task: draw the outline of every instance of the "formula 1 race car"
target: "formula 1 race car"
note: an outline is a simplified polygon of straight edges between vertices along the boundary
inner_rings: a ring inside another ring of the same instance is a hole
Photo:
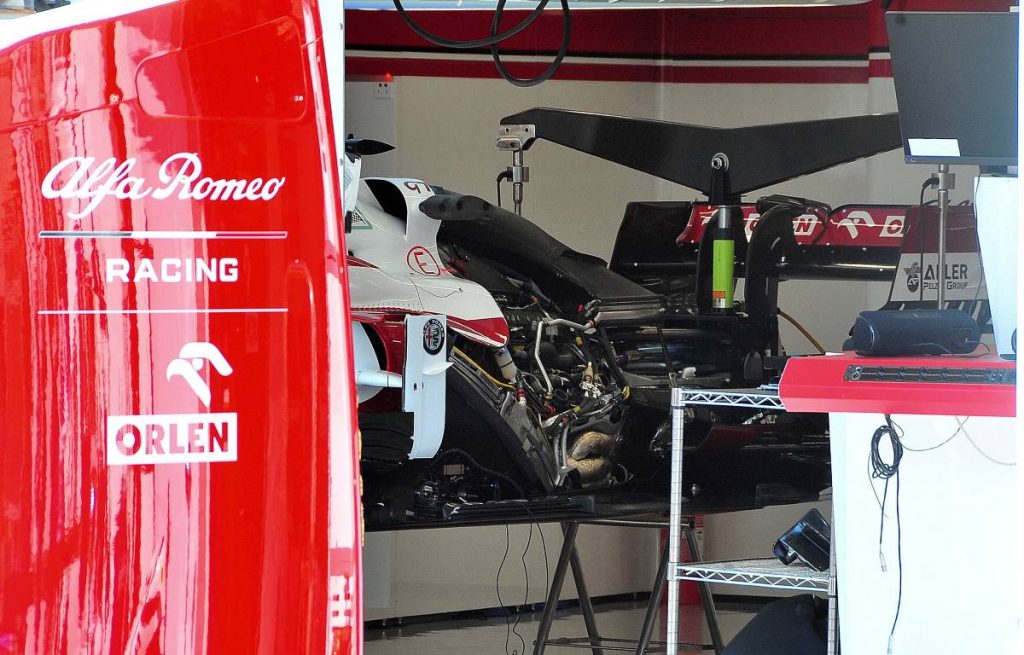
[[[711,388],[750,387],[777,382],[786,361],[779,347],[777,285],[782,278],[890,280],[897,267],[908,206],[829,207],[815,202],[778,196],[743,205],[739,195],[778,182],[901,145],[895,114],[727,130],[538,108],[501,121],[505,149],[523,150],[543,138],[702,190],[708,202],[629,203],[617,238],[611,264],[567,247],[521,216],[483,200],[413,180],[364,179],[350,218],[349,250],[355,311],[374,350],[364,347],[364,369],[401,371],[402,315],[429,311],[448,315],[446,402],[442,438],[431,438],[429,448],[409,447],[415,421],[398,408],[408,394],[386,391],[360,406],[367,523],[370,527],[454,523],[475,517],[522,518],[519,499],[529,498],[533,514],[588,511],[605,496],[630,501],[666,498],[671,432],[669,400],[672,384]],[[685,488],[709,502],[753,507],[812,499],[829,484],[827,422],[819,416],[714,408],[687,412]],[[714,312],[710,306],[710,216],[719,205],[735,206],[736,275],[745,279],[745,296],[732,311]],[[367,287],[371,269],[375,279],[416,286],[418,295],[404,304],[373,297],[383,286]],[[660,150],[631,147],[632,143],[659,144]]]

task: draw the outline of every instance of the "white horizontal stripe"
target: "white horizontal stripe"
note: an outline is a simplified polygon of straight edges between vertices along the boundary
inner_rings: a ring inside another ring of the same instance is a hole
[[[117,2],[90,0],[72,4],[46,11],[23,16],[4,23],[4,27],[0,34],[0,50],[32,37],[71,27],[126,15],[150,8],[175,2],[180,0],[124,0]]]
[[[211,309],[183,308],[181,309],[153,309],[131,310],[118,309],[108,310],[38,310],[37,315],[129,315],[152,314],[210,314],[265,313],[288,313],[287,308],[251,308]]]
[[[280,231],[126,231],[110,231],[46,231],[39,234],[39,238],[50,239],[62,238],[113,239],[150,239],[154,240],[173,239],[193,239],[197,240],[210,239],[239,240],[241,235],[254,239],[285,239],[288,232]]]
[[[709,60],[705,59],[693,60],[638,59],[609,57],[585,57],[568,55],[564,63],[571,64],[631,65],[692,68],[699,67],[772,68],[788,67],[799,68],[807,67],[862,68],[867,67],[867,60],[792,60],[788,59],[768,60],[763,59],[751,60]],[[348,49],[345,55],[350,58],[359,58],[433,60],[492,61],[491,55],[471,53],[384,51],[369,51],[354,49]],[[510,62],[550,62],[550,55],[502,55],[502,60]]]

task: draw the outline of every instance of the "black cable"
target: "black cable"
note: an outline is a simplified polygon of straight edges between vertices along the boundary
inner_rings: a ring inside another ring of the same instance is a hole
[[[501,197],[501,182],[504,180],[512,180],[512,172],[507,170],[500,173],[499,174],[496,179],[496,185],[497,205],[499,208],[502,206]]]
[[[447,449],[433,458],[432,463],[436,463],[450,455],[455,454],[462,456],[468,461],[470,465],[483,472],[506,482],[525,500],[526,495],[521,486],[508,476],[483,466],[471,455],[464,450],[457,448]],[[532,511],[526,508],[526,510],[533,519]]]
[[[530,521],[529,528],[528,539],[521,558],[524,571],[525,588],[523,606],[527,605],[529,601],[529,571],[526,558],[532,543],[534,522]],[[522,616],[522,608],[517,613],[511,632],[519,638],[522,648],[521,654],[525,654],[526,645],[524,637],[518,631],[519,624]],[[517,654],[513,650],[513,655]]]
[[[497,42],[490,45],[490,51],[497,70],[503,79],[518,87],[524,88],[536,86],[550,79],[558,69],[566,56],[570,41],[571,33],[571,20],[568,0],[560,0],[562,11],[563,31],[561,44],[559,50],[550,64],[541,74],[533,78],[517,78],[510,73],[501,60]],[[492,20],[491,35],[496,36],[506,0],[499,0]]]
[[[433,460],[434,464],[450,455],[459,455],[463,457],[474,467],[482,472],[490,475],[506,482],[515,489],[524,500],[526,495],[522,488],[511,478],[481,465],[474,457],[464,450],[456,448],[451,448],[439,454]],[[545,589],[550,588],[550,574],[546,542],[541,525],[530,507],[526,504],[521,506],[530,518],[530,534],[523,559],[526,580],[527,594],[529,586],[529,575],[525,560],[532,538],[533,527],[535,524],[540,534],[545,566]],[[500,595],[500,575],[510,548],[510,537],[508,525],[506,523],[506,548],[496,574],[496,595],[500,606],[505,612],[505,617],[507,630],[506,643],[506,653],[508,653],[508,643],[513,632],[522,640],[525,652],[525,640],[515,629],[510,627],[507,611]],[[518,627],[519,621],[518,615],[514,626]],[[513,650],[512,655],[517,655]]]
[[[805,208],[821,220],[821,229],[808,245],[813,246],[817,246],[826,233],[832,217],[832,208],[824,203],[814,202],[809,202]]]
[[[483,38],[468,40],[455,40],[446,38],[428,31],[417,24],[407,12],[400,0],[393,0],[394,6],[405,23],[418,35],[430,43],[438,46],[455,49],[473,49],[492,46],[523,31],[535,22],[543,12],[550,0],[541,0],[528,16],[512,28],[499,34],[493,32],[488,36]]]
[[[503,602],[500,591],[500,575],[507,558],[510,548],[510,533],[508,523],[505,524],[506,536],[506,541],[505,550],[497,571],[495,584],[497,598],[505,620],[506,630],[505,653],[509,655],[509,642],[511,638],[511,632],[510,623],[508,615],[508,611]]]
[[[885,517],[884,508],[887,498],[889,479],[896,477],[896,516],[898,572],[898,594],[896,610],[888,641],[888,652],[891,653],[893,639],[899,616],[902,600],[902,559],[899,481],[899,469],[904,450],[900,439],[901,433],[889,414],[885,414],[885,423],[874,432],[871,442],[871,457],[872,477],[885,480],[880,518],[879,543],[879,555],[882,571],[887,571],[882,551]],[[892,462],[886,462],[882,457],[878,447],[883,436],[889,436],[892,452]]]
[[[521,21],[511,28],[503,32],[498,31],[506,0],[499,0],[494,15],[489,35],[483,38],[464,40],[450,39],[428,31],[416,23],[399,0],[393,0],[393,4],[404,22],[418,35],[429,43],[442,47],[465,50],[489,47],[496,67],[501,77],[517,87],[530,87],[538,85],[551,78],[561,65],[568,50],[571,31],[571,21],[568,0],[561,0],[563,23],[563,36],[561,45],[557,54],[546,70],[535,78],[517,78],[510,73],[501,61],[497,46],[503,41],[522,32],[533,24],[542,14],[550,0],[541,0],[535,8]]]

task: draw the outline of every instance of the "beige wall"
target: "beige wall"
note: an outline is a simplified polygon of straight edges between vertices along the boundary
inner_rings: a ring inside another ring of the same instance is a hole
[[[408,77],[396,79],[397,147],[396,173],[425,179],[454,190],[495,199],[495,177],[511,163],[511,156],[494,148],[500,118],[538,105],[628,115],[655,117],[655,85],[632,83],[550,82],[532,89],[518,89],[501,80],[466,80]],[[574,248],[608,258],[625,203],[632,199],[657,197],[655,179],[542,141],[526,152],[526,164],[531,167],[531,180],[526,187],[523,214]],[[505,204],[511,204],[511,188],[506,184],[502,191]]]
[[[506,545],[505,527],[473,527],[368,534],[366,543],[365,592],[367,620],[497,607],[496,577]],[[580,527],[576,542],[590,596],[602,596],[650,590],[657,569],[658,530],[591,526]],[[509,551],[500,576],[502,602],[507,606],[543,602],[546,596],[544,559],[539,529],[535,527],[526,561],[529,572],[529,591],[528,595],[522,557],[529,537],[528,526],[511,526]],[[562,542],[561,530],[557,524],[542,524],[547,549],[549,574],[553,576]],[[571,573],[566,576],[561,598],[577,598]]]

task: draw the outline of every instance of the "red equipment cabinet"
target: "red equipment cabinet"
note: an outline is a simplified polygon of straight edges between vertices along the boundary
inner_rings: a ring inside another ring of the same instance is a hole
[[[83,19],[0,48],[0,395],[3,399],[0,494],[0,653],[361,653],[358,478],[348,308],[335,147],[318,8],[314,0],[262,0],[246,3],[183,0],[117,16],[117,3],[90,3],[11,22],[12,29],[75,15]]]
[[[982,356],[861,357],[851,351],[836,355],[798,357],[788,361],[779,386],[779,394],[788,412],[908,414],[1011,417],[1015,415],[1015,363],[991,354]]]

